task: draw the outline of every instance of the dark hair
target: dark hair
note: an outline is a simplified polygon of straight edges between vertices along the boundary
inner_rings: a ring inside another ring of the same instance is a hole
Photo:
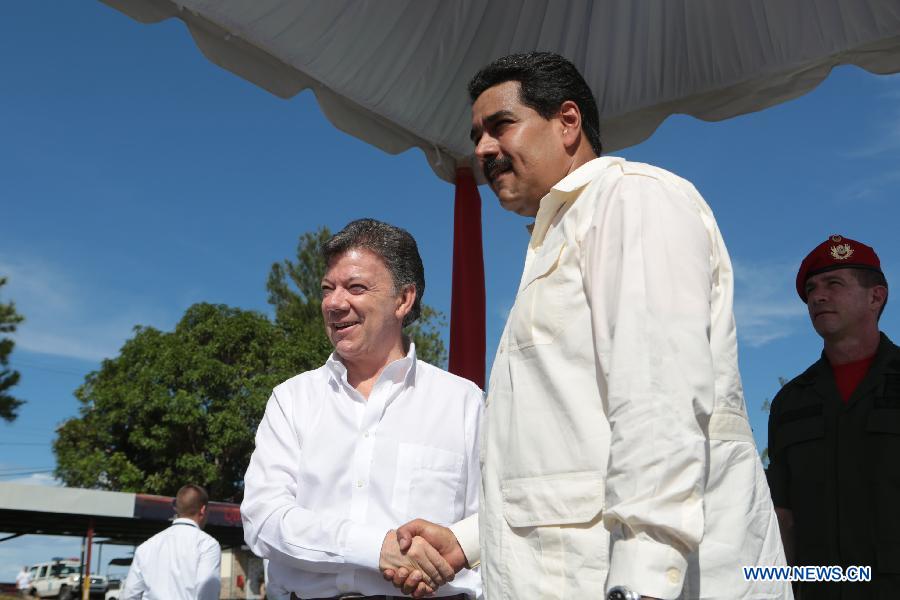
[[[486,90],[496,85],[509,81],[520,82],[520,101],[535,110],[545,119],[549,119],[557,114],[563,102],[573,100],[579,108],[582,118],[582,129],[596,155],[600,156],[602,152],[598,107],[590,88],[575,66],[565,58],[552,52],[531,52],[522,54],[513,54],[499,58],[481,69],[468,83],[468,92],[473,103]]]
[[[859,268],[851,269],[858,282],[863,288],[870,289],[877,286],[883,286],[888,289],[886,278],[882,272],[871,269]],[[878,320],[883,313],[887,303],[888,295],[886,294],[884,303],[880,309],[878,316]]]
[[[200,511],[201,507],[206,506],[209,501],[208,492],[202,487],[195,484],[187,484],[180,488],[176,495],[174,503],[176,512],[179,516],[186,517],[196,516]]]
[[[381,258],[391,275],[394,286],[397,292],[410,285],[414,286],[416,295],[412,308],[403,320],[403,326],[409,325],[417,320],[421,313],[421,300],[424,294],[425,286],[424,267],[414,238],[409,232],[401,228],[377,220],[365,218],[350,222],[339,232],[322,245],[322,254],[328,266],[332,261],[352,249],[367,249]]]

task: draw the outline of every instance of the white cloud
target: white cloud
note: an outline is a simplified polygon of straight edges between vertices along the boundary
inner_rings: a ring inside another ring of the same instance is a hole
[[[505,324],[508,319],[512,306],[513,305],[504,303],[496,307],[495,312],[496,316],[500,319],[501,323]]]
[[[845,156],[849,158],[868,158],[894,151],[900,150],[900,110],[895,110],[888,117],[882,116],[873,123],[872,128],[876,132],[868,144],[846,151]],[[884,83],[884,90],[876,94],[878,98],[889,102],[900,99],[900,76],[895,76],[876,77],[875,80]]]
[[[879,135],[868,144],[845,152],[844,155],[849,158],[868,158],[894,151],[900,150],[900,114],[895,114],[892,118],[887,120],[879,125]]]
[[[793,286],[796,269],[796,264],[754,264],[735,261],[735,314],[739,339],[753,347],[759,347],[775,340],[789,336],[805,323],[806,309],[795,293]]]
[[[59,265],[40,259],[18,256],[14,258],[0,255],[0,274],[9,278],[2,290],[2,300],[14,300],[18,311],[27,318],[14,336],[18,348],[33,352],[93,361],[115,356],[126,339],[130,337],[134,326],[164,320],[158,311],[132,299],[113,298],[103,290],[92,289],[75,278]]]
[[[6,480],[5,483],[12,483],[30,485],[48,487],[63,487],[63,482],[57,479],[51,473],[33,473],[25,477],[16,479]]]
[[[851,203],[870,200],[875,201],[889,197],[893,198],[894,192],[900,179],[900,168],[879,173],[854,181],[838,190],[837,198],[840,202]],[[898,149],[900,149],[900,135],[898,135]]]

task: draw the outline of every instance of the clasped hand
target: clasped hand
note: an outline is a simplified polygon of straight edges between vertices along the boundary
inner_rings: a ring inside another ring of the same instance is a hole
[[[455,573],[467,566],[466,558],[454,534],[449,529],[421,519],[416,519],[394,531],[390,531],[385,538],[381,554],[380,567],[386,580],[390,581],[405,593],[419,599],[433,593],[443,584],[453,580]]]

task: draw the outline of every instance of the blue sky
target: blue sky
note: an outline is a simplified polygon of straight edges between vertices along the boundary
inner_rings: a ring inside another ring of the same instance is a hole
[[[9,277],[0,300],[14,300],[27,321],[18,332],[12,363],[23,375],[15,394],[28,401],[14,425],[0,424],[0,481],[51,482],[53,429],[78,409],[72,392],[104,357],[113,357],[137,324],[170,329],[189,305],[200,300],[267,312],[265,281],[271,263],[293,256],[298,235],[324,225],[337,229],[353,218],[371,216],[406,227],[419,240],[428,282],[425,301],[449,314],[453,188],[435,177],[418,149],[391,156],[337,130],[322,115],[310,91],[285,102],[206,61],[179,20],[143,26],[100,3],[0,3],[0,274]],[[648,142],[616,154],[667,168],[692,181],[714,209],[736,268],[736,302],[742,371],[749,413],[761,448],[767,440],[761,402],[777,393],[779,376],[793,377],[818,357],[821,347],[793,290],[793,279],[801,257],[833,231],[872,244],[883,259],[889,281],[900,281],[900,247],[895,234],[900,212],[900,76],[876,76],[843,66],[809,95],[761,112],[711,124],[680,115],[668,119]],[[517,284],[527,237],[523,219],[500,209],[491,191],[482,187],[487,285],[488,353],[491,359]],[[17,564],[77,553],[77,540],[28,537],[0,543],[0,582],[13,579]],[[881,328],[899,339],[900,310],[889,302]]]

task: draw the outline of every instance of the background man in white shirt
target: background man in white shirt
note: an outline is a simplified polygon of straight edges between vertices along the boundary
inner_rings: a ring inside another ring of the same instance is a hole
[[[176,518],[170,527],[152,537],[137,548],[120,597],[124,600],[218,600],[220,589],[220,568],[221,552],[219,542],[201,530],[207,522],[208,495],[205,489],[197,485],[187,484],[179,490],[175,499]]]
[[[600,156],[599,115],[593,95],[574,65],[559,55],[538,52],[502,57],[480,71],[468,85],[473,104],[471,138],[486,178],[504,208],[534,219],[519,290],[494,360],[485,411],[480,528],[465,520],[450,529],[416,521],[398,531],[404,549],[411,535],[423,535],[457,567],[480,559],[486,595],[491,600],[534,598],[721,598],[790,598],[786,583],[744,581],[741,566],[785,564],[776,519],[746,414],[737,364],[737,346],[732,307],[733,277],[730,260],[710,209],[690,183],[656,167]],[[415,589],[415,578],[405,581],[406,590]]]
[[[19,596],[23,598],[29,597],[31,581],[31,577],[28,571],[28,567],[24,565],[16,577],[16,586]]]
[[[478,441],[483,395],[476,385],[416,359],[414,345],[403,334],[403,327],[418,319],[425,286],[423,265],[414,239],[407,231],[369,218],[352,222],[322,246],[327,269],[322,282],[322,314],[334,352],[321,368],[298,375],[274,388],[256,437],[256,445],[245,479],[244,499],[241,508],[246,542],[255,554],[268,559],[268,595],[308,599],[389,595],[395,590],[381,575],[383,569],[417,569],[424,573],[423,593],[437,590],[440,597],[480,597],[480,577],[470,570],[457,576],[445,560],[420,537],[411,540],[417,559],[402,555],[394,528],[419,515],[447,525],[477,512],[479,481]]]

